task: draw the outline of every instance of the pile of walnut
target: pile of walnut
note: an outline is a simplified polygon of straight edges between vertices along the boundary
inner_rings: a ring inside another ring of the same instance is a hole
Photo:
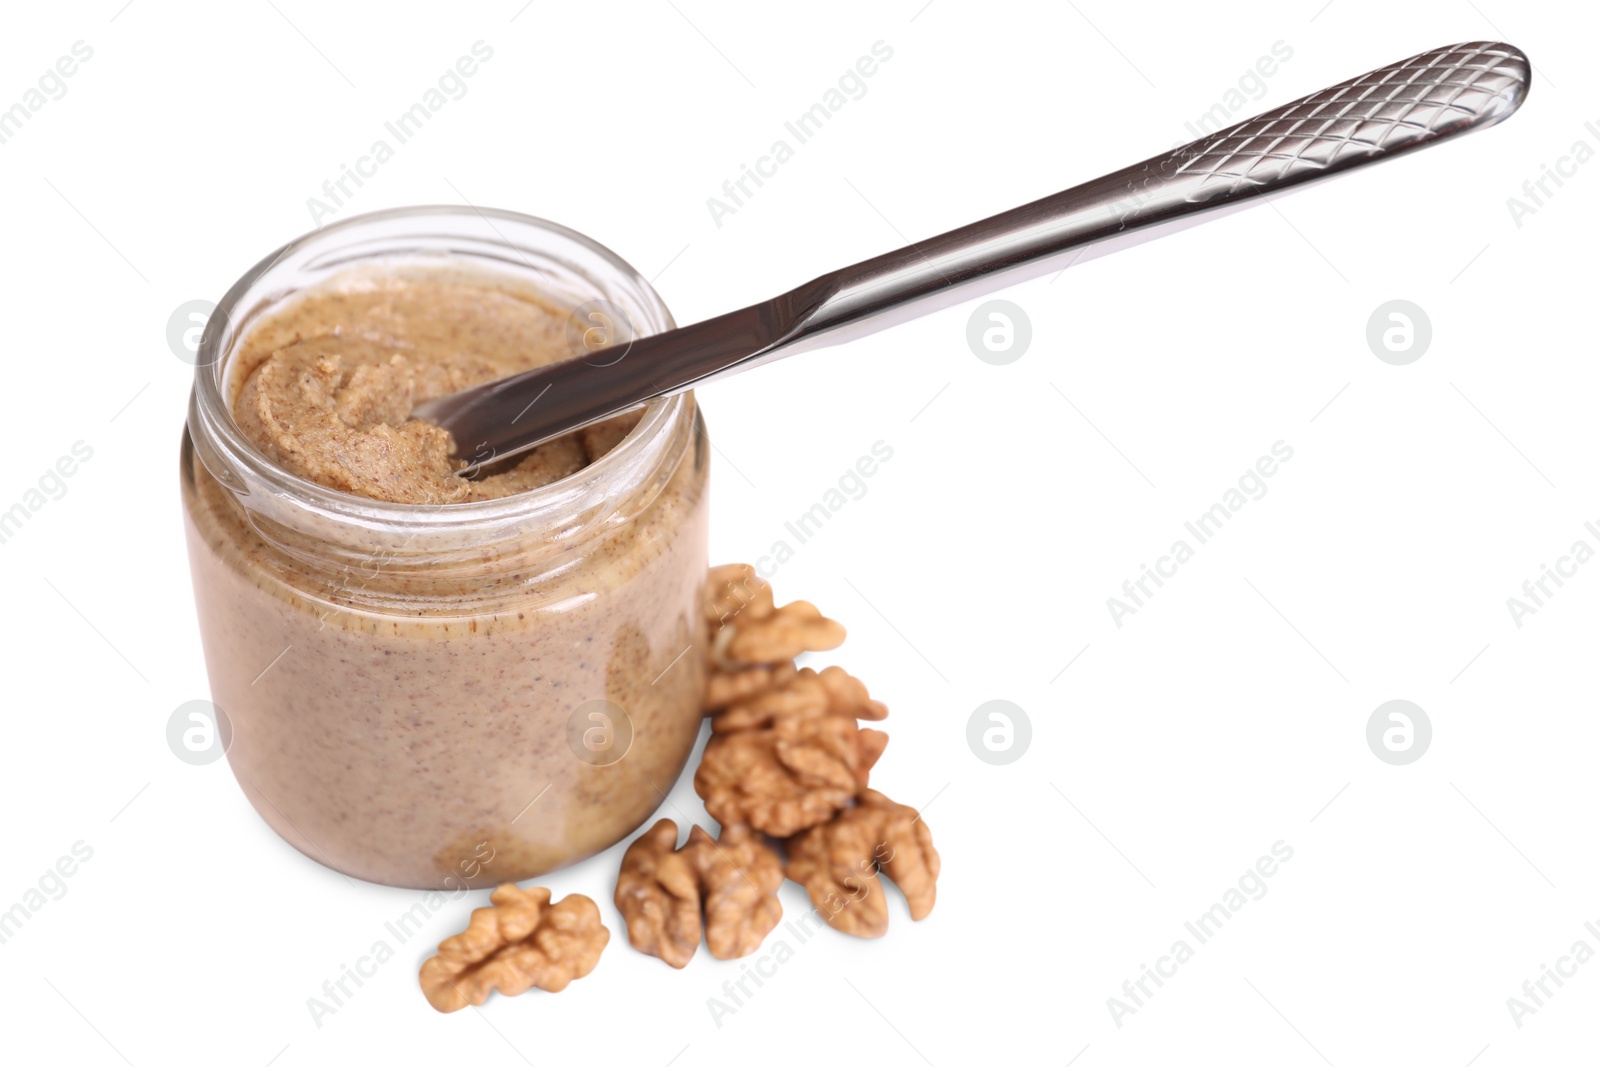
[[[615,897],[634,948],[683,968],[698,949],[702,928],[715,958],[735,959],[755,951],[782,916],[777,894],[785,869],[764,836],[784,841],[788,853],[787,876],[805,887],[818,914],[838,931],[873,938],[886,933],[889,914],[879,872],[900,886],[915,920],[932,910],[940,859],[917,812],[868,788],[868,774],[885,749],[888,735],[859,723],[884,719],[888,712],[859,681],[837,666],[818,671],[795,668],[794,659],[803,652],[832,650],[842,644],[845,629],[802,600],[777,608],[769,585],[745,564],[714,568],[707,586],[706,618],[711,634],[706,706],[713,730],[693,782],[708,811],[725,828],[717,841],[698,826],[679,850],[677,825],[664,818],[631,845],[623,860]]]
[[[927,827],[916,811],[868,788],[869,773],[884,751],[888,736],[859,722],[885,719],[888,708],[869,697],[866,686],[840,668],[798,669],[793,660],[803,652],[832,650],[844,641],[845,629],[802,600],[777,608],[769,585],[745,564],[712,569],[704,607],[711,634],[706,703],[713,730],[693,782],[708,811],[724,827],[717,839],[696,825],[680,848],[676,823],[663,818],[631,844],[622,861],[614,899],[634,948],[682,969],[697,952],[703,935],[714,958],[729,960],[753,954],[783,917],[777,893],[786,876],[805,887],[817,914],[839,932],[871,938],[887,933],[888,913],[880,872],[897,883],[917,921],[932,911],[940,862]],[[467,931],[447,939],[423,966],[419,977],[427,1001],[443,1013],[483,1004],[492,990],[512,996],[536,987],[555,993],[592,971],[609,937],[594,901],[576,893],[552,905],[550,890],[505,884],[492,892],[491,907],[474,910]],[[787,868],[768,838],[780,841],[787,851]]]

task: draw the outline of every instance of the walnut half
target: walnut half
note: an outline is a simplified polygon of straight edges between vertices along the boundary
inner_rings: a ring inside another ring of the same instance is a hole
[[[698,949],[703,934],[698,873],[691,856],[677,849],[678,827],[671,819],[663,818],[632,842],[623,857],[613,900],[626,924],[630,943],[639,951],[657,956],[675,968],[685,967]]]
[[[804,886],[816,910],[839,932],[875,939],[888,931],[887,899],[878,876],[880,871],[894,881],[905,896],[913,920],[925,918],[933,908],[940,861],[927,826],[913,808],[893,802],[879,792],[866,789],[855,806],[842,810],[833,820],[806,831],[788,842],[788,877]]]
[[[725,827],[743,823],[775,837],[786,837],[827,820],[866,787],[869,773],[889,742],[886,733],[860,727],[857,718],[882,719],[888,710],[868,697],[865,686],[838,667],[831,667],[820,673],[808,668],[799,671],[782,684],[735,703],[712,719],[713,731],[693,780],[709,814]]]
[[[437,955],[424,962],[418,978],[428,1002],[440,1012],[453,1012],[469,1005],[482,1005],[494,990],[511,997],[537,987],[554,994],[592,971],[610,937],[595,902],[577,893],[551,905],[549,889],[538,887],[525,890],[510,882],[492,891],[491,906],[473,910],[466,930],[441,942]]]
[[[692,828],[686,845],[677,849],[677,824],[665,817],[634,841],[624,855],[614,900],[627,923],[630,943],[641,952],[656,956],[676,968],[685,967],[698,949],[702,928],[713,957],[732,960],[754,952],[780,920],[783,911],[776,892],[785,878],[777,855],[746,826],[729,826],[716,841],[698,825]]]
[[[692,828],[686,849],[694,853],[704,900],[707,944],[714,958],[725,960],[740,958],[755,952],[782,917],[782,906],[777,894],[784,880],[783,866],[776,853],[749,827],[738,825],[724,828],[716,841],[699,825]]]
[[[704,596],[704,616],[710,631],[707,707],[712,710],[764,688],[793,672],[793,658],[806,651],[824,651],[838,647],[846,637],[842,625],[823,616],[812,604],[801,600],[777,608],[770,585],[749,564],[733,564],[711,568]]]

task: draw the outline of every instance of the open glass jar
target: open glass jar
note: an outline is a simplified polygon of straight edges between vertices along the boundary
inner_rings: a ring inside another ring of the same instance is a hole
[[[563,227],[513,213],[431,206],[382,212],[335,223],[286,245],[239,279],[212,315],[202,339],[180,465],[189,554],[213,700],[231,727],[229,763],[251,803],[277,833],[310,857],[352,876],[407,887],[484,886],[528,878],[594,854],[623,838],[656,808],[681,771],[699,730],[703,656],[700,598],[707,565],[706,436],[691,394],[653,401],[623,441],[579,471],[537,489],[485,501],[427,506],[384,502],[327,488],[288,471],[243,435],[231,414],[233,355],[261,317],[333,276],[364,267],[400,272],[464,272],[528,291],[555,308],[601,300],[626,315],[637,336],[673,328],[672,317],[648,283],[610,251]]]

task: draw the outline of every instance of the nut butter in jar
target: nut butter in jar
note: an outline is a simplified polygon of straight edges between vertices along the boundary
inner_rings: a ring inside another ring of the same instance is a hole
[[[699,599],[707,568],[707,439],[691,394],[656,400],[635,415],[557,441],[476,484],[454,477],[435,428],[406,420],[412,403],[594,347],[593,325],[623,318],[636,336],[673,328],[672,317],[648,283],[608,250],[563,227],[512,213],[433,207],[382,212],[335,223],[279,249],[238,281],[212,315],[202,341],[180,465],[188,547],[212,696],[232,730],[227,758],[248,800],[275,831],[309,857],[352,876],[401,887],[488,886],[532,877],[605,850],[643,822],[678,778],[700,729],[703,661]]]

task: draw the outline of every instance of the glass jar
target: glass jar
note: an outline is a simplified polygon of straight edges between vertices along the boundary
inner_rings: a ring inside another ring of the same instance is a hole
[[[538,489],[481,502],[425,506],[383,502],[320,486],[276,464],[241,433],[230,412],[230,358],[259,316],[304,290],[351,268],[466,272],[524,288],[559,308],[600,300],[627,315],[637,336],[673,328],[670,314],[648,282],[610,251],[570,230],[528,216],[467,208],[429,207],[380,212],[332,224],[282,247],[238,280],[212,315],[202,339],[180,463],[188,548],[212,697],[231,730],[227,758],[246,796],[274,831],[307,855],[350,876],[403,887],[484,886],[528,878],[585,858],[621,840],[659,805],[685,765],[700,726],[704,652],[699,600],[707,566],[707,440],[692,394],[658,399],[621,443],[578,472]]]

